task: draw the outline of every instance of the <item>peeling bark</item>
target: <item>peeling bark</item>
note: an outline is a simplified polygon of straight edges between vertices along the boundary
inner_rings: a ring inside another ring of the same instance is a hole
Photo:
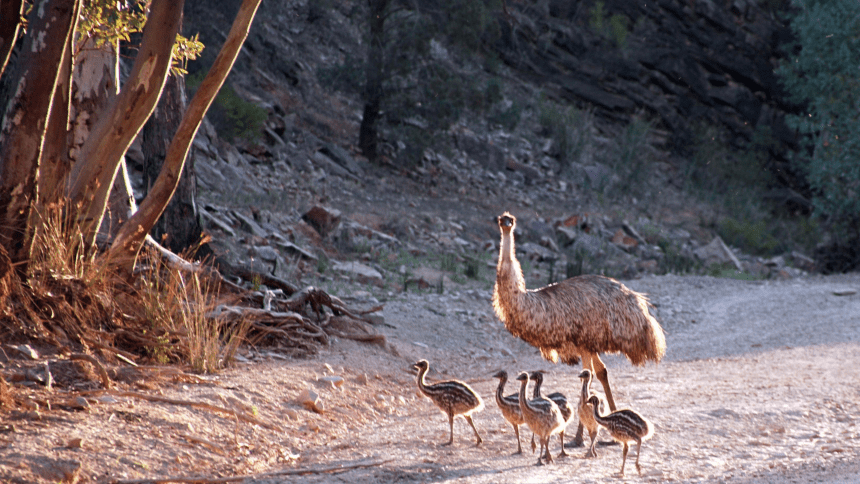
[[[78,162],[73,166],[67,194],[73,202],[83,204],[79,217],[87,245],[92,245],[103,218],[110,190],[123,156],[133,140],[153,111],[165,83],[170,65],[173,45],[178,31],[184,1],[154,0],[144,29],[140,48],[129,77],[116,99],[111,102],[104,115],[99,116],[89,136],[82,146]]]
[[[38,199],[38,188],[37,179],[51,107],[63,58],[74,30],[81,4],[80,0],[48,0],[35,4],[29,22],[28,32],[23,41],[23,51],[29,53],[17,62],[14,79],[18,79],[18,87],[4,116],[0,144],[0,243],[6,247],[13,263],[18,263],[17,270],[23,273],[30,258],[33,232],[32,220],[33,208]]]

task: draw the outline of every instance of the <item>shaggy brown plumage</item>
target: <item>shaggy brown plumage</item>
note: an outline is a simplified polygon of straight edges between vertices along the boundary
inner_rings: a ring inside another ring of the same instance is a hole
[[[522,454],[519,430],[519,426],[525,424],[519,404],[519,398],[518,394],[512,394],[504,397],[504,388],[508,379],[508,375],[505,370],[501,370],[492,377],[500,379],[495,395],[496,402],[500,409],[505,420],[513,426],[517,440],[518,448],[515,454]]]
[[[519,394],[519,402],[523,417],[526,423],[538,438],[541,445],[537,465],[543,465],[542,456],[548,464],[554,462],[548,448],[548,443],[551,436],[564,428],[565,421],[560,409],[556,403],[546,398],[538,398],[529,400],[526,395],[526,391],[530,375],[526,372],[521,372],[516,379],[521,382]]]
[[[473,429],[477,441],[476,446],[480,446],[482,440],[471,418],[471,414],[483,409],[483,402],[479,394],[465,383],[457,380],[449,380],[427,385],[424,379],[429,367],[427,360],[421,360],[412,365],[412,368],[418,370],[417,380],[419,389],[423,394],[430,398],[441,411],[449,417],[450,437],[448,442],[442,445],[453,445],[453,423],[455,415],[462,415]]]
[[[596,395],[592,395],[588,401],[597,424],[606,429],[614,439],[623,444],[623,457],[620,475],[624,476],[624,470],[630,442],[637,442],[637,456],[635,464],[638,471],[641,475],[641,468],[639,462],[642,442],[650,438],[653,434],[653,425],[638,413],[629,409],[622,409],[614,411],[606,415],[601,415],[599,410],[600,398]]]
[[[494,311],[512,334],[539,348],[544,357],[554,362],[560,361],[573,365],[583,358],[583,367],[591,370],[601,382],[611,409],[615,407],[605,366],[599,357],[599,353],[623,353],[634,365],[642,365],[649,360],[659,362],[665,352],[665,338],[662,328],[649,311],[647,296],[631,290],[616,280],[598,275],[584,275],[571,278],[539,289],[527,290],[520,265],[516,258],[513,233],[516,225],[516,218],[507,212],[497,218],[501,234],[501,242],[493,300]]]

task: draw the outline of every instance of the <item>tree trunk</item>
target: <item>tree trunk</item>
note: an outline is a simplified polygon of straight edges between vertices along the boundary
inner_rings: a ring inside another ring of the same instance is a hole
[[[120,230],[106,256],[110,262],[129,272],[133,269],[135,259],[145,240],[146,236],[161,215],[176,189],[189,148],[204,116],[231,69],[248,33],[255,14],[261,0],[243,0],[227,38],[212,67],[202,82],[188,108],[168,149],[163,168],[146,198],[141,204],[138,210]]]
[[[0,136],[0,242],[7,248],[10,258],[20,272],[25,272],[30,258],[33,238],[33,207],[38,201],[38,174],[52,101],[56,87],[61,65],[80,10],[80,0],[46,0],[35,5],[29,20],[28,32],[23,41],[22,50],[28,54],[17,61],[12,78],[18,80],[17,88],[4,115],[4,128]]]
[[[92,245],[103,218],[109,194],[122,158],[133,140],[153,111],[163,88],[171,64],[172,50],[178,32],[184,0],[153,0],[149,16],[143,31],[141,44],[129,77],[117,97],[108,107],[107,111],[100,116],[82,147],[79,159],[72,168],[68,193],[73,202],[81,204],[80,222],[86,245]]]
[[[369,0],[370,13],[369,18],[370,38],[368,46],[366,72],[366,81],[364,93],[365,102],[359,137],[359,146],[364,156],[372,161],[376,161],[378,157],[378,124],[383,96],[382,82],[384,78],[384,30],[385,12],[390,0]]]
[[[187,106],[184,77],[171,76],[168,80],[156,111],[144,127],[142,147],[144,158],[143,176],[147,194],[156,180],[163,166],[171,139],[178,129]],[[189,156],[186,160],[176,189],[169,203],[151,231],[151,235],[162,245],[177,253],[192,247],[200,241],[202,230],[198,217],[195,200],[196,194],[196,180],[193,168],[193,157]]]
[[[24,4],[23,0],[0,0],[0,77],[3,74],[15,45],[22,22],[24,8]]]

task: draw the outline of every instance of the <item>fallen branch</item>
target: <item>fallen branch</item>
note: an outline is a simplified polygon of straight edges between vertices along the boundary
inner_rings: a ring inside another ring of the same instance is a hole
[[[69,354],[69,359],[73,361],[85,361],[90,363],[96,368],[105,389],[110,389],[112,385],[109,375],[103,365],[95,358],[89,355],[78,353]]]
[[[155,479],[135,479],[127,480],[123,479],[110,481],[115,484],[216,484],[254,480],[264,479],[273,477],[318,474],[333,474],[358,469],[383,465],[393,461],[395,459],[389,459],[381,461],[364,462],[346,466],[332,466],[313,469],[291,469],[282,471],[221,478],[184,478],[180,477]]]
[[[274,431],[283,432],[283,429],[276,425],[262,421],[254,417],[222,407],[202,402],[175,399],[153,395],[149,395],[141,393],[128,391],[110,391],[109,393],[114,396],[138,398],[149,401],[178,405],[182,405],[207,410],[232,416],[245,422],[260,426]]]

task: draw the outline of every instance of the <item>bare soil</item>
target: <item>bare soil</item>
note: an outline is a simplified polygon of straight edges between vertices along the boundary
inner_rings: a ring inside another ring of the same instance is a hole
[[[117,391],[87,393],[88,410],[54,408],[5,414],[0,429],[0,482],[177,482],[208,481],[285,482],[603,482],[620,478],[621,446],[600,446],[598,459],[584,459],[585,448],[567,449],[571,456],[537,468],[537,454],[517,455],[513,430],[503,419],[493,399],[496,370],[546,370],[545,391],[577,395],[579,369],[543,361],[535,349],[512,337],[492,313],[487,282],[451,286],[445,294],[425,293],[392,294],[385,302],[385,346],[338,340],[311,359],[294,360],[263,348],[246,350],[245,361],[220,374],[202,379],[121,386]],[[705,277],[654,276],[625,282],[633,288],[650,294],[667,335],[667,356],[660,364],[634,368],[622,356],[606,356],[617,404],[634,408],[653,422],[657,432],[642,448],[642,475],[636,474],[632,450],[623,480],[631,482],[856,482],[860,473],[860,300],[860,274],[751,282]],[[462,418],[456,421],[454,446],[442,446],[448,436],[447,419],[418,391],[410,364],[423,357],[431,362],[430,380],[457,378],[466,381],[484,397],[485,409],[473,417],[485,443],[476,448],[471,430]],[[303,408],[296,398],[306,388],[318,393],[323,407],[321,415]],[[227,408],[265,424],[257,425],[211,408],[178,404],[176,400]],[[356,287],[352,305],[373,304],[372,296]],[[25,363],[10,354],[6,370]],[[326,375],[343,377],[341,386],[321,379]],[[169,398],[175,403],[153,402],[140,396]],[[558,438],[552,438],[551,450],[558,454]]]

